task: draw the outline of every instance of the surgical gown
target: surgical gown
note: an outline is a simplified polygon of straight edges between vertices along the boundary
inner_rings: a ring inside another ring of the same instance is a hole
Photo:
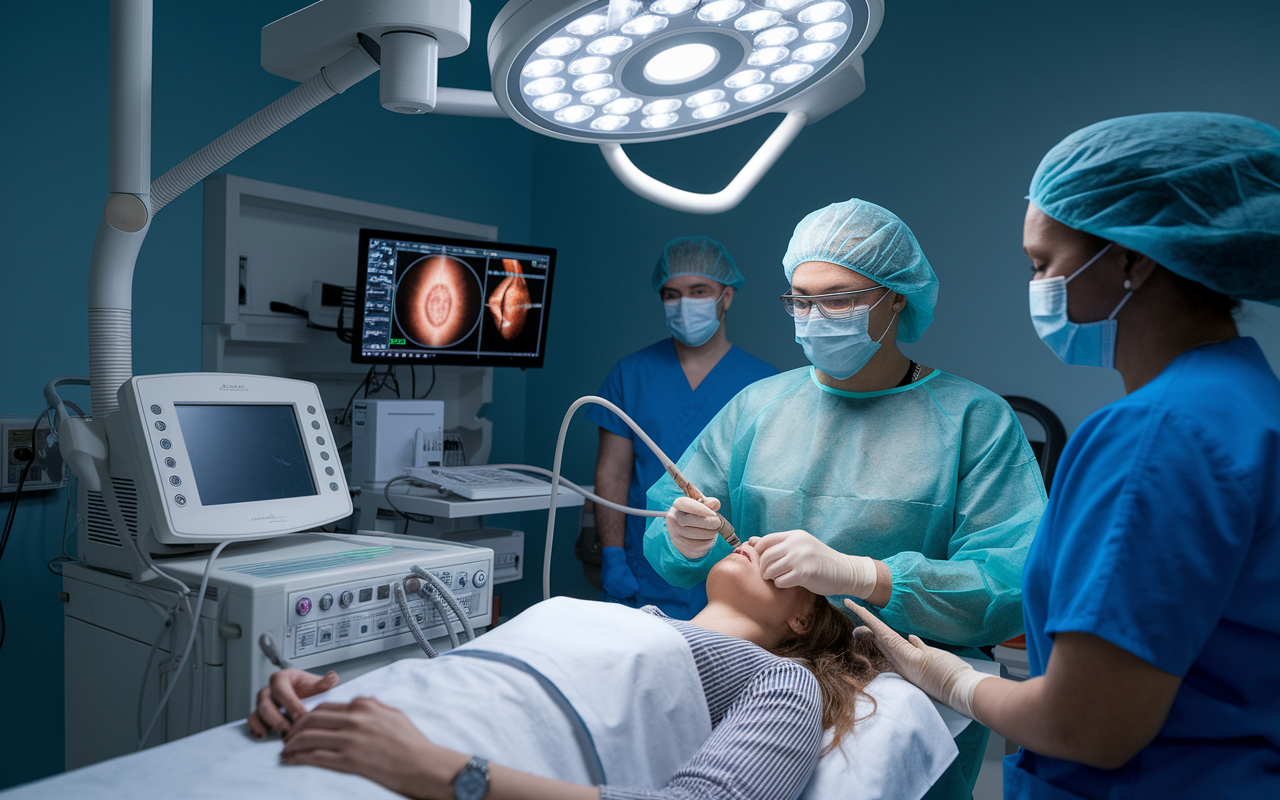
[[[621,359],[611,370],[598,394],[622,408],[672,458],[683,451],[719,410],[742,389],[755,381],[778,374],[776,368],[736,347],[732,347],[693,391],[679,362],[673,340],[668,338]],[[644,517],[626,517],[625,547],[627,562],[640,587],[639,595],[631,598],[605,597],[636,607],[653,604],[675,619],[689,619],[706,605],[705,587],[698,580],[676,588],[660,577],[644,558]],[[638,509],[645,507],[646,490],[667,473],[658,459],[613,412],[594,404],[587,410],[587,417],[607,431],[633,440],[635,454],[627,504]]]
[[[811,368],[802,368],[756,383],[732,399],[682,456],[678,467],[706,495],[719,498],[740,539],[803,528],[841,552],[877,558],[887,564],[894,580],[891,600],[878,614],[893,628],[947,645],[971,647],[998,643],[1022,633],[1022,567],[1044,505],[1045,495],[1037,463],[1014,412],[999,396],[956,376],[937,371],[908,386],[868,393],[843,392],[820,384]],[[703,580],[713,565],[732,550],[722,539],[702,559],[688,560],[671,545],[663,518],[648,523],[644,552],[660,574],[674,584],[687,586]],[[666,508],[681,493],[666,476],[648,492],[649,508]]]
[[[1196,348],[1179,356],[1152,382],[1090,416],[1070,439],[1057,469],[1052,495],[1027,562],[1024,586],[1028,652],[1032,675],[1043,675],[1058,632],[1085,632],[1099,637],[1184,680],[1157,737],[1123,768],[1105,771],[1024,751],[1006,758],[1006,798],[1129,798],[1133,800],[1224,797],[1280,798],[1280,384],[1254,339],[1242,338]]]

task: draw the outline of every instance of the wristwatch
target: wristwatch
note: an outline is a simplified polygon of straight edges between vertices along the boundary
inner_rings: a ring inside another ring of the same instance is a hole
[[[489,768],[487,760],[477,756],[473,756],[454,779],[453,788],[453,793],[455,800],[482,800],[487,794],[489,787]]]

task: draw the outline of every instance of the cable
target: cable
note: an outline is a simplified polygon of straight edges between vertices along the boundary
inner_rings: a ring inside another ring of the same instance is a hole
[[[61,535],[60,548],[61,555],[52,559],[46,563],[47,569],[52,573],[59,576],[62,575],[61,567],[67,563],[71,563],[75,561],[67,552],[67,533],[69,521],[69,512],[71,505],[71,490],[69,485],[67,488],[67,500],[64,515],[64,527]],[[56,561],[58,564],[58,569],[53,568]]]
[[[200,627],[200,615],[208,584],[216,558],[231,541],[227,540],[218,544],[210,554],[199,588],[195,608],[192,614],[191,631],[176,670],[152,717],[151,721],[140,738],[136,749],[141,750],[159,718],[164,708],[177,685],[190,654]]]
[[[438,654],[431,645],[418,625],[411,609],[408,605],[405,593],[400,582],[393,584],[393,591],[395,598],[415,639],[428,658],[436,658]]]
[[[350,415],[355,398],[362,388],[367,387],[374,374],[377,364],[370,367],[362,382],[356,387],[340,415],[334,420],[334,424],[341,426],[349,424]],[[366,397],[368,392],[366,390]]]
[[[445,585],[441,579],[415,565],[411,569],[414,574],[430,583],[444,599],[458,617],[469,641],[474,640],[475,634],[467,614],[456,597]],[[446,628],[449,628],[447,614],[442,613],[442,617],[445,621]]]
[[[590,491],[570,481],[562,476],[559,482],[572,491],[600,505],[628,515],[653,518],[665,517],[666,512],[657,510],[635,508],[622,505],[609,501]],[[519,464],[490,464],[485,468],[527,471],[549,477],[553,477],[553,472],[544,468]]]
[[[421,484],[426,483],[412,476],[403,475],[392,478],[385,484],[383,490],[384,498],[389,507],[397,514],[406,520],[406,536],[408,529],[407,521],[413,521],[428,524],[434,521],[430,516],[407,512],[401,509],[392,501],[388,490],[390,486],[397,482],[415,482]]]

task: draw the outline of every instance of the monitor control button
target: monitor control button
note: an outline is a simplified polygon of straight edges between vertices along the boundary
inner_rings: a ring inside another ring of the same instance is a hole
[[[329,484],[329,488],[333,491],[338,491],[339,487],[337,483],[336,482],[332,482]]]
[[[322,451],[320,454],[321,459],[327,461],[330,459],[330,455],[326,451]]]
[[[316,439],[316,443],[321,446],[324,446],[326,442],[324,438],[317,435]]]
[[[165,431],[167,427],[163,421],[158,420],[154,424],[155,429],[159,431]]]
[[[162,438],[159,443],[161,448],[165,450],[171,449],[172,443],[166,438]]]
[[[467,584],[467,577],[468,577],[466,572],[458,572],[456,578],[458,588],[465,588]]]
[[[185,496],[181,494],[177,494],[174,498],[174,503],[180,507],[186,506],[187,501]]]
[[[477,570],[472,577],[473,585],[478,588],[482,588],[487,582],[487,574],[482,570]]]
[[[179,476],[174,475],[169,477],[169,483],[173,486],[177,486],[181,485],[181,480]]]
[[[313,406],[309,405],[308,407],[307,405],[307,410],[308,414],[314,415],[316,412],[316,408]]]
[[[325,467],[325,474],[329,476],[333,476],[335,473],[333,467]]]
[[[349,607],[354,600],[354,596],[352,592],[348,590],[341,593],[339,600],[340,607],[345,608]]]
[[[166,457],[165,461],[165,465],[170,468],[176,468],[176,461],[171,457]]]
[[[149,407],[152,413],[158,415],[162,413],[162,409],[158,404],[153,404]]]
[[[319,430],[321,427],[319,421],[313,420],[311,423],[311,427],[315,430]]]
[[[320,611],[327,611],[332,607],[334,600],[333,595],[329,593],[325,593],[321,598],[319,602]]]
[[[306,616],[311,611],[312,603],[310,599],[304,596],[298,600],[295,609],[298,616]]]

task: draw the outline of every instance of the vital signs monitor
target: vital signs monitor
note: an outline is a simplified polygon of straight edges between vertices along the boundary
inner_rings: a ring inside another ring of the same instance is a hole
[[[355,363],[539,367],[543,364],[556,251],[549,248],[361,229],[352,358]]]

